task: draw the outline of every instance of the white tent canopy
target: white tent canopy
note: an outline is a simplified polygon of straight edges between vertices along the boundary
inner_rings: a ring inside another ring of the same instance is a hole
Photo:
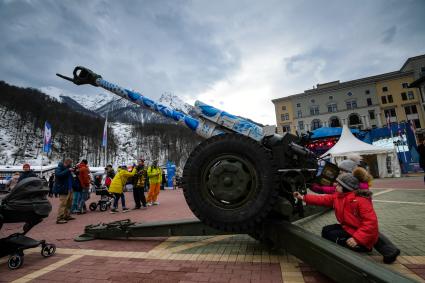
[[[330,149],[321,156],[329,156],[337,163],[343,160],[347,155],[354,154],[359,154],[360,156],[367,155],[376,155],[379,175],[379,177],[400,177],[400,168],[398,163],[396,154],[395,149],[391,149],[372,145],[364,142],[360,140],[353,135],[348,127],[344,124],[342,131],[341,136],[338,142]]]

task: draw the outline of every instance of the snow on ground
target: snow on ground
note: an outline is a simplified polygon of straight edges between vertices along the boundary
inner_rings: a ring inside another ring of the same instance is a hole
[[[0,106],[0,164],[17,165],[21,165],[25,163],[40,166],[42,158],[41,150],[42,144],[42,134],[39,130],[34,133],[31,128],[31,123],[29,122],[23,126],[21,130],[18,132],[17,123],[20,118],[15,112],[8,111],[4,108]],[[50,163],[44,154],[43,163],[45,165]],[[14,155],[19,151],[21,151],[20,155],[23,156],[16,159]]]

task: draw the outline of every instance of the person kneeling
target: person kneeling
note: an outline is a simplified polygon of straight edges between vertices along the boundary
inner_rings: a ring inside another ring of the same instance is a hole
[[[335,209],[335,214],[339,224],[328,225],[322,228],[322,237],[343,246],[358,252],[366,252],[371,251],[378,238],[378,222],[376,214],[374,210],[371,198],[372,192],[365,190],[359,190],[359,180],[350,173],[342,173],[336,180],[337,184],[335,193],[331,195],[315,195],[307,194],[303,196],[299,192],[294,192],[294,197],[307,203],[305,204],[332,207]]]

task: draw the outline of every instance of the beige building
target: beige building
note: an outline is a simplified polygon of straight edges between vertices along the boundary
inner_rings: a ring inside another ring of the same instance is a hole
[[[307,90],[301,93],[272,100],[275,106],[278,133],[314,130],[321,127],[340,127],[344,125],[361,129],[370,129],[386,125],[386,116],[390,117],[391,122],[399,122],[410,121],[416,125],[418,136],[421,136],[425,129],[424,111],[425,103],[418,88],[410,88],[410,84],[422,76],[421,72],[425,72],[425,55],[409,58],[400,70],[392,72],[345,82],[335,81],[323,84],[318,84],[315,88]]]

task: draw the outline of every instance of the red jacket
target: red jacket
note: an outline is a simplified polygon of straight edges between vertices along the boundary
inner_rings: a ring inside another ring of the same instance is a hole
[[[90,188],[90,172],[88,166],[87,166],[83,163],[82,162],[79,166],[79,172],[78,177],[82,188]]]
[[[338,221],[346,232],[350,234],[359,244],[371,249],[378,240],[378,222],[376,214],[373,207],[371,198],[368,197],[358,196],[353,192],[349,192],[347,193],[335,193],[331,195],[312,195],[308,194],[304,196],[304,201],[308,204],[322,206],[333,207],[335,211],[335,215]]]

